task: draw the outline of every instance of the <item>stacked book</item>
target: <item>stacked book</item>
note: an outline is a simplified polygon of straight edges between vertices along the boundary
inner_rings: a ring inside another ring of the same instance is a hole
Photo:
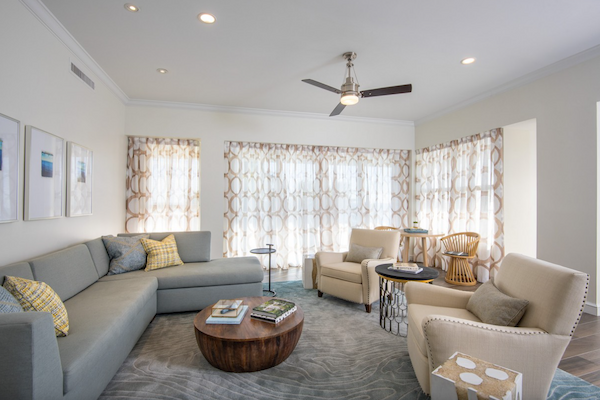
[[[418,266],[416,263],[394,263],[394,264],[388,267],[388,269],[395,270],[400,272],[417,274],[421,272],[423,268]]]
[[[206,321],[207,324],[240,324],[244,317],[249,306],[242,304],[242,300],[236,299],[230,299],[228,300],[220,300],[212,306],[211,314]]]
[[[271,299],[253,308],[251,314],[251,318],[276,324],[280,322],[296,311],[297,308],[294,302],[282,299]]]
[[[428,232],[428,230],[427,229],[417,228],[407,228],[403,230],[407,233],[418,233],[427,234]]]

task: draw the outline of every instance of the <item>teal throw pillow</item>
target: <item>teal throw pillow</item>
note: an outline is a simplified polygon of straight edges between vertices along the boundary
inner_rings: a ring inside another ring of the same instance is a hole
[[[0,286],[0,313],[10,313],[21,312],[24,310],[20,304],[10,292],[4,288],[5,287]]]
[[[150,236],[146,234],[130,237],[103,236],[102,239],[110,259],[109,270],[107,275],[114,275],[139,270],[145,267],[146,263],[146,252],[141,242],[142,237],[146,239]]]

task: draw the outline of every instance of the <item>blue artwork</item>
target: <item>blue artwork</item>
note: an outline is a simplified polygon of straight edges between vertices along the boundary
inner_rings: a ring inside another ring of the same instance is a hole
[[[41,173],[42,177],[53,177],[53,154],[51,153],[46,152],[42,151],[41,164],[42,170],[41,168]]]
[[[77,165],[77,182],[85,183],[86,181],[86,163],[78,160]]]

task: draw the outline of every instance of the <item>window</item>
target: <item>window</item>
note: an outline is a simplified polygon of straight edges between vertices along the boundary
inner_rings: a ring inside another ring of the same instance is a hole
[[[126,232],[192,231],[200,229],[200,146],[198,141],[185,139],[128,137],[126,196]]]
[[[408,226],[409,166],[409,150],[372,149],[238,142],[225,142],[225,202],[224,257],[247,255],[252,248],[263,247],[268,243],[275,243],[277,267],[300,266],[304,255],[313,254],[320,250],[341,251],[347,249],[349,235],[352,228],[372,228],[378,225]]]

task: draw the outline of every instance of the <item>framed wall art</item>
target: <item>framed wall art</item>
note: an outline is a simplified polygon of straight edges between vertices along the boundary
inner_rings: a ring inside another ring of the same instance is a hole
[[[25,221],[63,217],[64,192],[63,188],[64,164],[64,139],[31,126],[26,126],[25,200],[24,213]]]
[[[93,152],[89,149],[72,142],[68,142],[67,151],[67,216],[72,217],[90,215],[92,214],[92,182]]]
[[[0,114],[0,223],[13,222],[18,220],[18,205],[19,197],[18,193],[19,187],[19,156],[20,122],[4,115]]]

